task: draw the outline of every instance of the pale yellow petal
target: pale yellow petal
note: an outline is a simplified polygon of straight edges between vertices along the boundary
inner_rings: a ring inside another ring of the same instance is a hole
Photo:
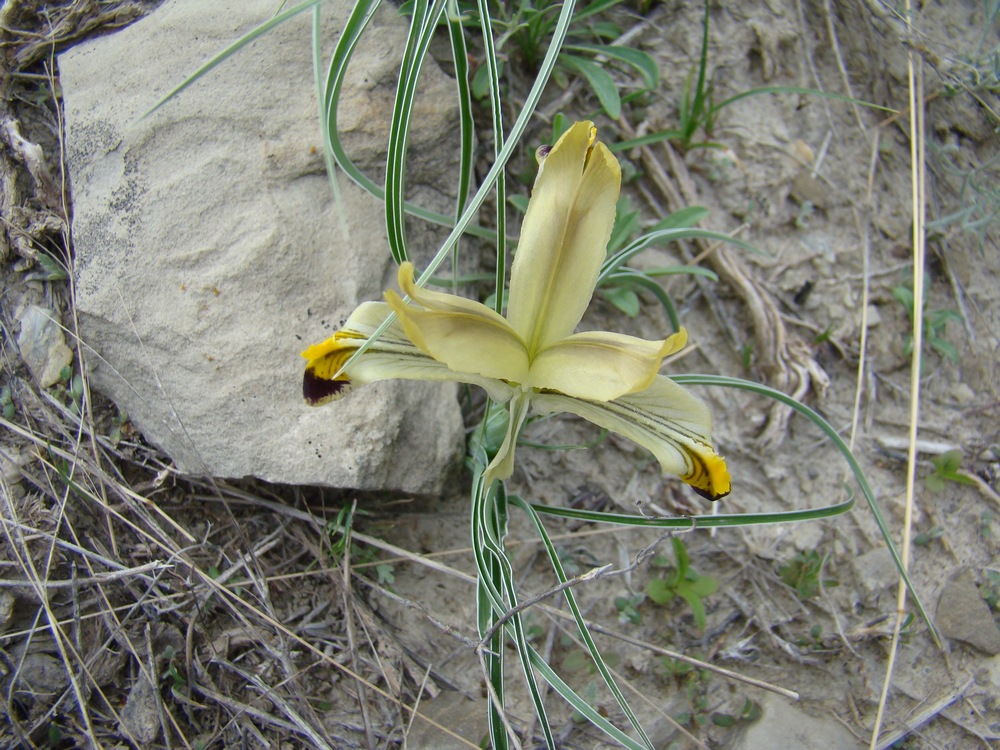
[[[308,404],[316,406],[342,398],[356,385],[387,379],[404,379],[443,382],[463,382],[483,387],[494,400],[504,402],[512,396],[512,389],[504,382],[468,373],[456,372],[421,351],[407,337],[401,325],[396,321],[352,363],[342,373],[338,373],[356,351],[392,312],[386,303],[368,302],[358,307],[348,319],[341,330],[328,339],[310,347],[301,354],[307,361],[303,383],[303,395]]]
[[[535,408],[543,412],[570,412],[630,439],[652,452],[659,462],[664,472],[678,475],[700,494],[715,501],[731,492],[730,478],[724,459],[717,454],[711,444],[711,414],[704,402],[664,376],[657,376],[650,388],[604,403],[576,399],[558,394],[544,393],[533,395],[532,402]]]
[[[686,330],[682,330],[662,341],[650,341],[622,334],[603,332],[585,332],[572,335],[539,353],[532,361],[526,385],[533,388],[558,391],[569,396],[595,401],[607,401],[650,387],[658,373],[663,357],[684,347],[687,339]]]
[[[513,263],[508,304],[508,319],[527,344],[530,352],[535,352],[571,334],[581,319],[591,299],[613,226],[622,175],[617,160],[603,144],[593,142],[595,132],[591,122],[581,122],[574,125],[563,135],[542,161],[525,217]]]
[[[480,303],[453,295],[425,290],[414,285],[412,264],[406,262],[400,267],[399,276],[400,287],[420,306],[407,305],[394,291],[386,291],[386,301],[397,314],[407,337],[422,351],[456,371],[520,384],[527,374],[528,360],[525,345],[504,318]]]

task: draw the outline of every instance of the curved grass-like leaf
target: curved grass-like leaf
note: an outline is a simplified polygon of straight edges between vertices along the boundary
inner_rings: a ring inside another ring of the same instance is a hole
[[[465,210],[427,267],[415,281],[420,286],[424,286],[451,251],[477,214],[481,206],[502,175],[508,161],[513,154],[539,101],[554,67],[559,51],[566,37],[575,4],[573,0],[566,0],[563,5],[554,30],[551,42],[538,74],[513,125],[505,142],[492,166],[483,179],[479,188],[469,201]],[[368,341],[356,350],[333,377],[335,378],[370,346],[389,326],[396,317],[393,313],[371,335]]]
[[[493,37],[493,32],[488,0],[479,0],[479,11],[487,74],[494,143],[494,157],[498,160],[505,141],[502,101],[500,86],[500,65]],[[502,315],[505,303],[507,242],[506,234],[507,218],[507,197],[505,172],[501,171],[496,182],[496,253],[495,294],[494,309]]]
[[[941,646],[940,638],[917,592],[910,579],[893,542],[872,490],[863,471],[847,445],[823,417],[806,405],[799,402],[787,394],[764,385],[733,377],[706,375],[679,375],[672,378],[680,384],[712,385],[737,388],[762,395],[782,402],[807,418],[819,427],[827,438],[838,448],[851,470],[874,517],[895,564],[921,616],[928,628],[936,645]]]
[[[612,274],[633,257],[648,247],[682,239],[695,238],[708,239],[735,245],[758,255],[767,255],[751,244],[732,236],[708,230],[697,228],[678,228],[676,229],[666,229],[648,233],[634,241],[617,253],[606,259],[598,277],[598,284],[602,283]]]
[[[646,273],[625,267],[622,267],[611,273],[603,283],[604,285],[616,283],[620,283],[642,287],[654,295],[660,303],[667,315],[674,332],[679,331],[681,327],[675,306],[666,291],[653,279],[649,277]]]
[[[427,57],[428,49],[435,29],[444,12],[446,0],[415,0],[411,5],[411,25],[404,51],[390,127],[385,186],[385,212],[387,237],[393,258],[398,265],[409,259],[406,236],[405,213],[405,181],[407,148],[410,126],[420,74]]]
[[[610,671],[591,634],[572,588],[566,587],[563,592],[588,651],[603,680],[615,698],[617,703],[646,747],[652,748],[652,744]],[[508,499],[525,513],[534,526],[545,548],[547,555],[560,584],[566,584],[569,579],[565,572],[559,554],[546,531],[540,517],[531,505],[519,497],[511,495]],[[590,719],[592,715],[601,716],[588,704],[589,711],[582,714]],[[569,696],[553,684],[563,697],[573,705]]]

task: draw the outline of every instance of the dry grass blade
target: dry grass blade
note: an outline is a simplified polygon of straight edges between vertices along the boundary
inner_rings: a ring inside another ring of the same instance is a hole
[[[923,351],[923,331],[925,247],[925,214],[926,210],[924,104],[922,64],[911,49],[908,54],[908,75],[910,115],[913,269],[914,308],[913,323],[913,346],[910,370],[910,405],[908,458],[907,463],[901,558],[904,568],[908,567],[909,561],[914,508],[914,490],[916,478],[918,430],[920,409],[920,387]],[[897,591],[897,607],[889,656],[870,742],[871,750],[876,749],[887,705],[905,612],[907,593],[904,583],[900,580]],[[911,5],[907,0],[905,10],[907,18],[911,18]]]

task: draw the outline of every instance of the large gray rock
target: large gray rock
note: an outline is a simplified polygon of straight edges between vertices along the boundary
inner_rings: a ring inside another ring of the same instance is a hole
[[[304,406],[300,393],[304,346],[328,336],[361,300],[377,298],[395,279],[387,248],[381,204],[341,177],[343,226],[324,169],[311,62],[309,12],[274,29],[144,120],[138,117],[198,65],[273,14],[273,0],[170,0],[143,20],[119,32],[73,48],[59,58],[65,100],[68,159],[73,186],[78,308],[92,384],[122,406],[145,436],[169,454],[182,472],[227,477],[253,476],[272,481],[434,493],[461,450],[462,426],[453,385],[389,382],[368,386],[339,403],[315,410]],[[405,22],[391,10],[378,14],[353,63],[340,117],[348,147],[366,171],[381,174],[396,70],[405,37]],[[422,103],[410,143],[416,154],[408,181],[423,204],[445,211],[450,204],[442,189],[455,182],[453,85],[432,65],[424,71]],[[349,3],[325,3],[325,39],[332,50]]]

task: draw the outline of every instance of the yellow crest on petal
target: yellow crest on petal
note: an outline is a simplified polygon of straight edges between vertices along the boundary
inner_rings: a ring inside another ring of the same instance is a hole
[[[311,346],[300,355],[307,359],[303,382],[303,397],[309,405],[318,406],[344,397],[350,390],[350,379],[345,372],[337,375],[364,339],[362,335],[349,331],[339,331],[327,340]]]

